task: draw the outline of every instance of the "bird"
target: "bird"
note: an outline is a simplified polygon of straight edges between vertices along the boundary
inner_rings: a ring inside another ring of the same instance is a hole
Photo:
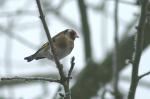
[[[55,53],[56,51],[56,55],[58,59],[59,60],[60,60],[70,54],[74,47],[74,41],[76,38],[80,38],[79,37],[76,32],[72,29],[66,29],[62,31],[57,34],[52,38],[52,42],[54,47]],[[51,48],[49,42],[47,42],[41,46],[35,53],[29,56],[24,58],[24,60],[27,60],[27,62],[30,62],[35,59],[36,60],[37,60],[41,59],[46,58],[50,60],[54,61],[54,59],[53,55],[51,51]]]

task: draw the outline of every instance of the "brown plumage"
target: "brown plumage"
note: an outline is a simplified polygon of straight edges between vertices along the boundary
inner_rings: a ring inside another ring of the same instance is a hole
[[[75,38],[79,38],[78,37],[75,31],[71,29],[67,29],[63,31],[54,36],[52,39],[55,51],[56,51],[56,54],[59,60],[70,54],[72,50],[74,47],[74,42]],[[51,60],[54,60],[53,57],[50,46],[50,45],[48,42],[46,43],[35,53],[34,54],[24,58],[26,60],[29,62],[33,60],[33,59],[37,60],[40,59],[47,58]]]

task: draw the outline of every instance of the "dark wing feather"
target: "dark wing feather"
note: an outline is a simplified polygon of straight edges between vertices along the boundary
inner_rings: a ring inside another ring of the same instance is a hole
[[[61,32],[59,33],[52,38],[53,42],[55,42],[55,40],[61,38],[62,36],[60,35],[64,35],[64,32]]]
[[[43,45],[42,46],[35,54],[39,53],[41,50],[45,48],[46,51],[49,47],[49,42],[47,42]]]

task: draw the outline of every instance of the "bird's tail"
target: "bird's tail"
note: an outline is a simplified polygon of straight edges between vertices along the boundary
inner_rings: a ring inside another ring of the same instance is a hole
[[[25,61],[26,59],[28,63],[29,62],[33,60],[33,59],[37,60],[45,58],[46,57],[41,57],[36,55],[36,53],[34,54],[24,58]]]
[[[31,55],[27,57],[26,57],[23,59],[28,61],[26,62],[28,62],[32,61],[35,57],[34,56],[36,55],[32,54],[34,55]]]

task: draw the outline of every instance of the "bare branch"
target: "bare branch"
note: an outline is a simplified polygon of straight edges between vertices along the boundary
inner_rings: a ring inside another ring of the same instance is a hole
[[[45,16],[44,15],[41,7],[40,0],[36,0],[38,7],[39,12],[40,14],[40,18],[41,20],[46,34],[50,45],[51,46],[51,50],[56,64],[59,71],[61,77],[64,78],[65,76],[63,72],[63,67],[60,63],[56,55],[56,53],[53,45],[51,36],[47,25],[45,20]]]
[[[91,39],[90,37],[92,36],[90,36],[91,34],[88,20],[87,7],[85,3],[85,0],[77,0],[78,5],[81,19],[82,30],[83,34],[84,45],[85,51],[84,50],[85,56],[85,61],[87,62],[91,60],[92,60],[92,54],[91,41],[90,43]]]
[[[18,41],[18,42],[23,44],[24,45],[33,49],[36,49],[38,47],[32,43],[28,41],[24,38],[18,35],[16,35],[18,34],[11,31],[8,31],[6,28],[1,25],[0,24],[0,29],[1,33],[2,33]]]
[[[16,80],[20,80],[27,81],[36,81],[34,80],[38,81],[42,81],[55,82],[60,83],[60,80],[55,80],[50,78],[40,77],[20,77],[17,76],[13,77],[1,77],[0,80],[1,81]]]
[[[138,85],[144,88],[150,89],[150,85],[149,81],[141,80],[140,81]],[[120,80],[124,82],[129,83],[130,81],[130,77],[126,75],[122,75],[124,76],[121,76]]]
[[[132,5],[138,5],[136,3],[124,0],[120,0],[119,3]],[[106,0],[109,1],[115,1],[113,0]]]
[[[55,62],[56,65],[59,72],[61,78],[61,82],[59,82],[63,85],[65,92],[64,98],[67,99],[71,99],[71,97],[69,87],[69,83],[66,76],[65,75],[63,71],[63,65],[61,64],[60,63],[56,55],[56,52],[54,48],[51,36],[47,25],[45,20],[45,16],[44,15],[41,7],[40,0],[36,0],[36,1],[40,15],[40,18],[42,22],[44,29],[48,39],[51,49]]]
[[[133,56],[133,63],[132,72],[132,76],[131,83],[128,96],[128,99],[134,99],[137,86],[138,86],[139,78],[138,73],[139,69],[139,65],[141,56],[143,49],[144,32],[145,26],[146,14],[147,8],[147,4],[148,0],[142,0],[141,15],[138,26],[137,31],[136,37],[135,40],[135,50]]]
[[[139,80],[146,76],[148,76],[150,73],[150,71],[147,72],[143,74],[138,77]]]
[[[119,0],[115,0],[114,16],[114,29],[115,27],[114,32],[115,35],[114,40],[115,46],[113,54],[113,63],[112,61],[113,65],[113,68],[112,66],[113,70],[113,90],[114,88],[113,94],[115,98],[116,99],[121,99],[121,94],[119,92],[118,87],[119,83],[118,85],[119,77],[119,68],[118,64],[119,60],[118,55],[119,57],[119,41],[118,37],[119,29],[119,19],[118,14],[119,10],[118,12],[119,8]]]
[[[68,78],[72,77],[71,76],[71,72],[72,73],[75,63],[74,62],[75,58],[74,55],[71,59],[71,65],[70,69],[68,73]]]

